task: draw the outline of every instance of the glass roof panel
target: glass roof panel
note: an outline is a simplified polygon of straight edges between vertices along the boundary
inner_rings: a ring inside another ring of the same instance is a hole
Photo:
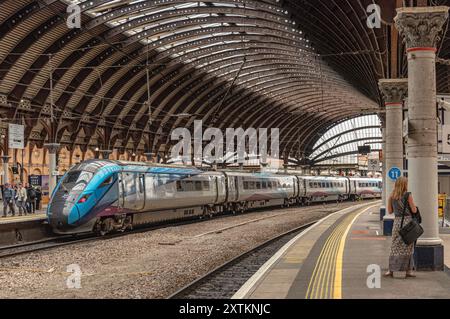
[[[378,115],[367,115],[347,120],[329,129],[317,142],[313,148],[313,153],[308,157],[315,162],[322,164],[357,164],[357,152],[359,146],[371,146],[372,150],[381,150],[381,141],[382,137],[380,121]],[[331,160],[327,159],[331,157],[336,157]],[[337,155],[344,154],[341,156]]]

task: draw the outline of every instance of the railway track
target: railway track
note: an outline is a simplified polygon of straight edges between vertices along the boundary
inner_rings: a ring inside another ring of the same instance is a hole
[[[39,241],[0,247],[0,259],[2,258],[11,257],[23,254],[46,250],[81,243],[97,240],[106,240],[116,238],[133,234],[142,233],[164,228],[180,226],[202,222],[197,219],[193,219],[163,224],[159,224],[136,228],[131,231],[127,231],[122,233],[114,233],[101,237],[91,234],[72,236],[71,235],[48,238]],[[278,217],[288,213],[281,213],[276,215],[260,218],[242,223],[243,224],[251,223],[256,221]],[[215,219],[220,219],[231,218],[236,215],[225,214],[216,216]],[[323,206],[323,204],[311,205],[308,209],[317,209],[318,207]],[[242,224],[233,225],[220,230],[223,231],[232,228],[238,227]],[[198,237],[211,233],[218,232],[217,230],[198,235]],[[326,208],[332,208],[332,204],[327,204]],[[244,214],[250,214],[257,211],[249,211]],[[207,221],[211,219],[204,219],[201,221]]]
[[[287,243],[299,234],[318,222],[317,220],[277,236],[250,250],[238,256],[215,269],[171,295],[167,299],[230,299],[247,281],[252,276],[278,251]]]
[[[200,222],[197,220],[186,220],[176,223],[172,223],[161,225],[154,225],[136,228],[130,231],[109,234],[101,237],[94,234],[79,235],[75,236],[69,235],[49,238],[38,241],[8,246],[0,247],[0,259],[2,258],[11,257],[23,254],[46,250],[70,245],[87,242],[98,240],[108,240],[134,234],[142,233],[164,228],[191,224]]]

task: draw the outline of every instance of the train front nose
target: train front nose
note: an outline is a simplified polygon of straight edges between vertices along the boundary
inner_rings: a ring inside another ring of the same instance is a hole
[[[78,195],[71,192],[70,193],[62,190],[57,190],[59,191],[55,192],[48,207],[47,212],[48,220],[54,232],[60,233],[64,233],[69,231],[75,226],[74,224],[78,219],[78,214],[77,209],[75,204],[75,200]]]

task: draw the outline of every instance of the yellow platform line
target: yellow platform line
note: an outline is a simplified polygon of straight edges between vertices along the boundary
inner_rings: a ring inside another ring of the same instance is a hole
[[[341,227],[342,229],[342,224],[339,224],[333,231],[327,239],[316,262],[310,282],[308,288],[306,298],[323,298],[323,295],[319,287],[328,286],[327,283],[322,280],[324,272],[329,272],[335,259],[333,253],[337,249],[337,245],[340,232]]]
[[[323,247],[320,255],[316,263],[314,271],[314,276],[311,278],[309,292],[309,296],[306,298],[323,298],[322,292],[319,288],[327,283],[322,283],[324,278],[323,274],[328,270],[330,262],[333,260],[332,255],[333,250],[331,245],[336,242],[336,239],[338,235],[338,231],[339,225],[331,234],[325,243]]]
[[[343,262],[343,256],[345,247],[345,243],[349,232],[356,219],[363,213],[378,205],[373,205],[367,208],[349,214],[335,228],[327,239],[317,259],[306,293],[306,299],[320,299],[327,298],[342,299],[342,284]]]
[[[378,205],[374,205],[367,208],[356,214],[350,223],[349,223],[345,232],[341,238],[339,246],[338,253],[336,257],[336,263],[335,274],[334,285],[333,292],[334,290],[333,299],[342,299],[342,285],[343,263],[343,258],[346,240],[351,228],[355,222],[357,218],[370,209]]]
[[[333,232],[332,238],[328,243],[327,248],[328,252],[324,261],[324,269],[325,271],[321,273],[319,277],[324,278],[319,282],[320,290],[317,298],[327,298],[328,294],[329,287],[330,285],[328,283],[333,270],[333,262],[335,258],[335,253],[337,249],[338,240],[341,232],[341,226],[338,226]]]

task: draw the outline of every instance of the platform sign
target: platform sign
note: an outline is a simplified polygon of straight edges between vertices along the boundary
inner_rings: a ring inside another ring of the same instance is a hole
[[[392,167],[388,172],[388,174],[389,178],[393,181],[397,181],[402,175],[402,171],[397,167]]]
[[[8,126],[8,145],[10,149],[24,149],[24,125],[13,124],[9,123]]]
[[[375,172],[380,170],[380,163],[378,159],[369,159],[368,162],[368,170],[371,171],[375,171]]]
[[[409,119],[407,118],[405,118],[403,122],[403,137],[406,138],[408,137],[409,133]]]
[[[445,154],[450,154],[450,125],[443,125],[442,128],[442,153]]]
[[[31,184],[33,186],[37,186],[41,187],[42,185],[42,179],[41,175],[30,175],[29,178],[29,184]]]

